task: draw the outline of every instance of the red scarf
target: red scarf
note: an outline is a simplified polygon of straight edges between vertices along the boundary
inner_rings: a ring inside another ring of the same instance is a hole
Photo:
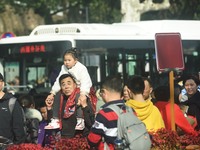
[[[75,98],[76,100],[76,95],[80,93],[80,89],[78,88],[76,88],[72,93],[67,100],[64,110],[63,118],[68,118],[75,113],[76,106],[76,102]],[[61,120],[62,109],[64,96],[65,95],[61,95],[60,100],[60,107],[59,116]]]

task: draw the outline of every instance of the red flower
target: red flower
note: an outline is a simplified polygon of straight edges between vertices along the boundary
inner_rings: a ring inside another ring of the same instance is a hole
[[[200,131],[196,131],[195,133],[191,134],[178,135],[177,132],[169,130],[162,128],[164,129],[160,129],[155,132],[149,132],[150,135],[152,139],[152,149],[160,149],[164,150],[175,149],[184,149],[189,145],[200,145]]]
[[[34,144],[24,143],[25,144],[13,145],[10,146],[6,149],[9,150],[52,150],[50,148],[46,147],[41,147],[41,145]]]

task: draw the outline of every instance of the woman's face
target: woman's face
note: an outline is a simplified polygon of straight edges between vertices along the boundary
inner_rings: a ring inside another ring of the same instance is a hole
[[[125,101],[126,99],[126,101],[130,99],[129,92],[129,90],[127,86],[124,86],[123,93],[123,97]]]
[[[187,80],[186,81],[184,86],[186,90],[186,91],[189,96],[194,95],[197,91],[197,85],[194,81],[193,79],[189,79]]]
[[[70,54],[66,54],[64,57],[64,64],[69,70],[71,68],[76,64],[77,60],[78,59],[76,59]]]

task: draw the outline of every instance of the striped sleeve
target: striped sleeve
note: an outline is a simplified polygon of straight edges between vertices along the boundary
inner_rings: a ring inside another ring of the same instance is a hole
[[[98,144],[102,141],[102,137],[104,137],[105,141],[108,143],[109,143],[113,144],[115,139],[116,139],[117,135],[117,121],[118,117],[116,113],[111,110],[110,108],[106,108],[101,110],[100,110],[96,117],[96,118],[95,122],[92,127],[89,135],[88,136],[88,141],[90,145],[90,146],[94,147],[98,146]]]

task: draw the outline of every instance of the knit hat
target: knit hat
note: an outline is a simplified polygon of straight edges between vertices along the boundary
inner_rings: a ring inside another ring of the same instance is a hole
[[[0,80],[4,81],[4,78],[2,74],[0,72]]]

